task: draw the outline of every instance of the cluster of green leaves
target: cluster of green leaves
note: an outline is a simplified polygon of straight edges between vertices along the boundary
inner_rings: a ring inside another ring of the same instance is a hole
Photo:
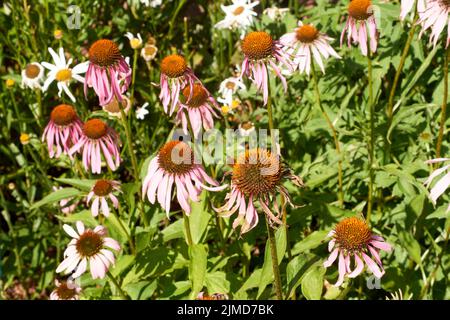
[[[15,79],[16,85],[9,89],[2,80],[0,97],[0,205],[0,298],[47,298],[53,287],[56,269],[69,238],[62,230],[62,224],[81,220],[90,228],[102,222],[123,247],[111,272],[131,299],[178,299],[195,298],[198,292],[225,293],[234,299],[262,299],[274,297],[272,266],[264,222],[243,237],[232,229],[232,220],[218,217],[211,208],[223,204],[223,195],[202,194],[202,202],[193,203],[189,224],[193,245],[187,246],[183,214],[174,210],[169,221],[159,206],[144,205],[148,228],[139,221],[138,192],[142,182],[134,180],[126,142],[122,148],[123,163],[118,171],[103,176],[123,182],[118,215],[125,226],[125,231],[114,216],[99,221],[93,218],[83,200],[96,177],[76,168],[68,158],[49,159],[46,146],[39,141],[50,112],[55,105],[68,101],[66,97],[58,98],[55,85],[44,94],[19,87],[21,70],[31,61],[49,61],[48,47],[62,46],[77,62],[85,61],[86,50],[93,41],[105,37],[119,42],[123,55],[133,57],[124,32],[142,33],[144,40],[154,36],[159,51],[155,61],[147,63],[139,57],[136,71],[135,108],[149,101],[149,115],[142,121],[131,118],[133,140],[142,179],[150,158],[171,135],[174,121],[163,113],[154,84],[159,81],[158,61],[167,54],[177,51],[185,54],[196,74],[215,96],[220,82],[243,60],[239,45],[239,32],[215,29],[213,25],[224,17],[218,1],[196,1],[172,0],[157,8],[144,8],[137,0],[121,1],[76,1],[81,13],[81,29],[67,29],[69,1],[39,0],[22,7],[28,2],[10,1],[11,13],[0,8],[0,73],[2,79]],[[379,49],[373,59],[375,103],[375,195],[372,225],[375,232],[384,236],[394,247],[393,253],[382,255],[386,271],[379,289],[373,291],[366,283],[367,273],[338,289],[331,286],[337,279],[336,266],[325,270],[322,265],[327,256],[326,235],[340,219],[364,212],[367,202],[369,169],[367,144],[369,139],[367,61],[356,47],[338,49],[338,41],[331,43],[343,58],[328,60],[325,74],[318,77],[322,104],[335,125],[342,148],[341,157],[336,154],[331,134],[314,97],[313,81],[309,76],[296,74],[288,79],[289,89],[285,95],[278,80],[271,79],[275,122],[280,131],[283,158],[307,184],[302,190],[286,185],[299,208],[288,208],[287,227],[279,227],[275,233],[284,295],[286,299],[381,299],[399,289],[415,298],[449,299],[448,278],[450,262],[446,244],[450,218],[446,210],[447,195],[435,208],[429,201],[422,183],[432,168],[423,163],[434,156],[443,94],[443,66],[445,50],[441,44],[433,50],[415,34],[395,98],[396,106],[392,126],[388,126],[386,107],[390,89],[411,24],[399,22],[399,1],[373,1],[381,10]],[[281,20],[273,21],[260,13],[255,28],[268,31],[276,38],[293,29],[300,18],[338,40],[345,22],[347,1],[335,2],[317,0],[315,6],[298,5],[298,1],[261,1],[264,7],[291,5],[291,11]],[[268,128],[267,112],[253,86],[248,83],[249,90],[241,94],[242,106],[227,120],[234,129],[244,120],[251,120],[260,128]],[[84,100],[82,85],[73,83],[71,87],[77,99],[76,107],[80,118],[103,117],[126,140],[120,122],[105,115],[92,93]],[[86,274],[81,277],[84,299],[120,298],[119,291],[108,278],[94,281]],[[80,201],[76,212],[68,215],[62,213],[57,201],[66,198]],[[344,207],[337,202],[338,161],[343,165]],[[228,167],[207,168],[220,180]],[[53,36],[54,29],[63,29],[63,38],[57,41]],[[29,144],[20,144],[21,133],[30,135]],[[449,151],[448,130],[442,154]],[[128,243],[127,233],[131,234],[135,252]],[[216,128],[224,129],[225,121],[217,121]],[[54,192],[52,186],[64,187]]]

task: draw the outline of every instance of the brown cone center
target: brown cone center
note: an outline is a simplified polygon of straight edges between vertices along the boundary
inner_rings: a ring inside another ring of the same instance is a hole
[[[193,90],[191,98],[188,102],[188,100],[191,93],[191,88],[188,84],[183,90],[183,95],[188,106],[192,108],[196,108],[201,106],[206,102],[208,98],[208,94],[203,85],[199,84],[200,83],[195,83],[193,87]]]
[[[86,136],[91,139],[99,139],[106,135],[108,130],[108,125],[107,127],[106,123],[99,119],[91,119],[86,122],[83,126],[83,131]]]
[[[373,14],[370,8],[372,4],[370,0],[352,0],[349,5],[348,7],[348,11],[350,15],[351,16],[355,19],[360,20],[365,20],[371,16]]]
[[[185,58],[182,56],[175,54],[167,56],[161,61],[160,68],[161,72],[171,78],[177,78],[183,76],[187,68],[187,64]]]
[[[246,35],[241,44],[242,52],[248,57],[253,60],[259,60],[271,57],[274,45],[274,42],[271,36],[267,32],[259,31],[255,32],[251,32]]]
[[[60,105],[56,106],[52,111],[50,115],[51,120],[56,124],[60,126],[66,126],[70,124],[77,119],[77,115],[73,107],[69,105],[63,104]]]
[[[94,64],[101,67],[107,67],[115,65],[121,58],[121,54],[119,49],[116,43],[110,40],[106,39],[98,40],[92,44],[89,50],[89,60]]]
[[[296,30],[296,38],[300,41],[304,43],[310,43],[314,41],[318,38],[319,34],[318,30],[312,25],[303,25]]]
[[[163,146],[160,150],[158,156],[159,156],[158,160],[160,167],[169,173],[176,175],[182,175],[187,173],[191,171],[193,167],[194,163],[194,155],[192,150],[189,145],[184,142],[180,141],[170,141]]]
[[[80,236],[76,243],[76,249],[78,253],[79,253],[81,257],[91,257],[99,253],[103,246],[104,242],[100,235],[93,231],[88,229],[82,234]]]
[[[372,235],[371,231],[365,221],[359,218],[355,217],[352,217],[341,220],[336,226],[335,229],[335,234],[334,236],[339,247],[344,249],[348,251],[359,250],[363,249],[370,241]]]
[[[99,180],[97,180],[93,188],[93,191],[95,195],[100,196],[105,196],[111,193],[111,192],[113,188],[111,182],[107,180],[101,179]]]
[[[25,73],[28,78],[33,79],[37,77],[38,77],[39,73],[40,73],[40,69],[37,65],[33,64],[28,64],[25,69]]]

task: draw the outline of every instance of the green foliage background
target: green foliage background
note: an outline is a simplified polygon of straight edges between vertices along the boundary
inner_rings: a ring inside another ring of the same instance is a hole
[[[339,49],[339,36],[344,25],[348,1],[317,0],[317,5],[309,6],[293,1],[262,1],[257,10],[274,5],[281,7],[290,6],[290,11],[283,20],[272,21],[265,15],[259,14],[255,28],[268,31],[277,38],[295,27],[298,19],[312,23],[335,40],[332,44],[343,58],[327,61],[325,75],[319,75],[319,87],[323,104],[338,131],[343,157],[337,156],[329,129],[316,103],[312,79],[305,75],[296,74],[288,79],[288,93],[284,94],[279,81],[273,82],[274,118],[281,135],[281,148],[284,159],[307,184],[302,191],[287,184],[295,203],[303,205],[297,209],[288,208],[287,229],[281,226],[276,232],[284,296],[289,299],[382,299],[401,288],[404,296],[411,294],[414,299],[449,299],[450,293],[448,286],[450,261],[447,246],[450,217],[446,211],[449,196],[444,196],[435,208],[429,201],[423,182],[432,169],[423,162],[434,157],[443,95],[443,68],[445,52],[442,39],[436,49],[428,46],[428,32],[419,40],[416,31],[395,98],[397,104],[392,127],[388,132],[386,111],[388,94],[412,23],[398,21],[400,9],[399,1],[374,1],[381,13],[379,48],[373,62],[375,102],[375,179],[376,191],[372,224],[374,231],[384,236],[394,247],[393,253],[381,255],[386,271],[379,290],[370,290],[366,284],[367,272],[340,289],[329,286],[337,280],[337,266],[325,270],[321,265],[328,255],[325,236],[341,218],[365,213],[368,190],[368,158],[367,143],[369,139],[367,61],[356,47]],[[63,215],[56,201],[69,196],[83,199],[92,184],[93,175],[83,179],[67,158],[51,159],[40,139],[52,108],[68,98],[58,98],[55,84],[43,95],[28,89],[20,89],[20,71],[30,62],[50,61],[47,47],[57,48],[60,44],[78,63],[86,60],[85,54],[91,43],[100,38],[109,38],[121,44],[122,55],[132,57],[134,53],[123,34],[140,32],[144,39],[155,37],[159,51],[155,60],[147,64],[139,57],[135,84],[136,108],[149,101],[149,115],[142,121],[131,118],[133,139],[142,177],[149,159],[170,137],[174,121],[164,114],[158,98],[159,89],[150,83],[159,83],[158,62],[167,54],[176,51],[186,54],[196,74],[214,95],[223,79],[232,74],[234,65],[243,61],[239,46],[239,33],[215,29],[213,25],[224,17],[219,5],[224,1],[167,1],[159,8],[145,8],[136,1],[67,1],[45,0],[28,1],[29,9],[24,9],[25,1],[8,1],[12,8],[10,15],[0,8],[0,75],[3,80],[14,79],[17,85],[9,89],[2,80],[0,96],[0,278],[1,298],[47,298],[54,286],[55,270],[62,259],[62,253],[69,240],[61,226],[81,219],[88,226],[98,225],[83,201],[73,215]],[[182,214],[176,211],[169,221],[159,207],[145,202],[145,213],[151,224],[147,229],[137,221],[137,192],[142,184],[132,178],[131,163],[124,143],[122,154],[124,161],[118,171],[106,175],[124,183],[119,215],[132,233],[137,252],[134,256],[127,245],[127,238],[114,217],[103,221],[112,236],[124,247],[111,271],[131,299],[193,299],[199,291],[227,293],[233,299],[273,299],[273,278],[264,222],[242,237],[232,229],[230,220],[218,218],[210,206],[221,206],[225,194],[203,195],[203,202],[193,204],[191,231],[195,245],[189,250],[185,240]],[[261,95],[248,83],[249,90],[241,96],[244,108],[228,120],[234,129],[241,121],[252,120],[258,128],[268,128],[267,110],[263,108]],[[126,139],[119,121],[107,118],[92,93],[84,100],[82,84],[77,83],[70,86],[77,99],[75,106],[82,120],[94,116],[102,117]],[[84,299],[120,298],[115,286],[107,279],[93,281],[87,273],[81,279]],[[81,10],[81,29],[67,29],[67,7],[75,3]],[[337,201],[337,164],[340,159],[343,164],[344,207],[340,208]],[[446,125],[442,155],[449,155],[448,129]],[[22,145],[19,138],[22,132],[31,135],[30,144]],[[62,29],[64,33],[62,40],[53,39],[54,29]],[[229,168],[216,166],[218,179]],[[53,185],[63,186],[62,191],[52,192]],[[392,161],[386,156],[390,140]],[[224,121],[217,121],[216,128],[224,128]]]

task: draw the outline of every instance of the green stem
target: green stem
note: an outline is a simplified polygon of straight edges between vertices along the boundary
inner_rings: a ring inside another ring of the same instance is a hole
[[[409,52],[410,47],[414,36],[417,24],[417,19],[415,19],[412,25],[406,42],[403,50],[399,65],[396,71],[394,79],[389,96],[387,109],[387,113],[388,121],[387,127],[388,133],[392,124],[393,118],[393,112],[394,100],[396,91],[401,74],[403,70],[404,65]],[[391,143],[388,142],[387,145],[387,153],[386,151],[387,160],[389,160],[391,151]],[[389,137],[387,135],[386,140],[389,141]]]
[[[133,107],[134,101],[135,83],[136,73],[137,67],[138,49],[134,49],[133,61],[132,74],[131,92],[130,95],[130,103],[131,109],[135,109]]]
[[[186,236],[186,240],[188,244],[188,246],[192,246],[193,244],[192,236],[191,234],[190,227],[189,218],[184,212],[183,214],[184,221],[184,225]]]
[[[282,293],[282,289],[281,280],[278,261],[277,252],[276,242],[273,228],[270,225],[268,219],[269,219],[266,215],[266,225],[267,229],[271,255],[273,273],[274,275],[274,279],[275,289],[277,300],[282,300],[283,298]]]
[[[106,273],[108,277],[111,281],[116,287],[119,292],[119,293],[124,300],[130,300],[130,299],[125,293],[122,289],[115,277],[112,275],[110,271],[106,271],[108,272]]]
[[[446,118],[446,113],[448,98],[448,66],[450,58],[450,46],[446,49],[446,53],[444,61],[444,76],[444,89],[442,106],[441,111],[441,117],[440,126],[437,144],[436,149],[436,156],[438,159],[441,155],[441,149],[443,138],[445,126]]]
[[[372,66],[371,54],[369,50],[367,57],[368,59],[368,81],[369,99],[368,99],[370,118],[370,139],[368,148],[369,150],[369,172],[368,203],[366,220],[369,225],[372,212],[373,204],[374,172],[373,168],[374,162],[374,110],[373,91]]]
[[[118,220],[119,224],[126,235],[127,238],[129,242],[130,248],[131,251],[133,255],[136,255],[136,250],[132,239],[129,233],[125,227],[122,221],[119,216],[115,211],[116,210],[112,210],[112,213],[117,220]]]
[[[275,283],[275,288],[277,300],[283,300],[282,291],[281,279],[280,275],[278,259],[277,254],[277,248],[275,239],[274,232],[268,221],[268,217],[266,215],[266,224],[268,235],[272,260],[272,267],[274,275]],[[271,137],[272,148],[276,147],[275,135],[274,134],[274,127],[272,107],[272,103],[270,85],[268,87],[268,97],[267,108],[268,114],[269,126]],[[286,239],[287,237],[287,231],[286,233]]]
[[[121,120],[124,127],[127,141],[128,148],[127,149],[129,153],[131,159],[134,175],[135,181],[139,181],[139,176],[140,178],[138,167],[136,156],[133,146],[132,142],[131,133],[131,129],[122,105],[121,103],[118,103],[120,109],[121,115]],[[139,196],[139,208],[142,219],[145,227],[148,227],[148,223],[146,219],[142,199],[142,195],[140,187],[138,192]]]
[[[338,165],[338,195],[339,207],[343,207],[344,202],[343,183],[343,178],[342,163],[340,145],[335,127],[329,117],[322,105],[321,101],[320,94],[317,77],[316,75],[314,63],[312,63],[312,74],[314,85],[316,99],[320,109],[332,133],[334,141],[336,152],[339,158]]]

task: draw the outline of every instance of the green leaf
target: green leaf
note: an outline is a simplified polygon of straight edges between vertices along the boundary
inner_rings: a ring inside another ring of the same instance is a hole
[[[207,192],[202,192],[201,197],[201,201],[195,202],[191,202],[191,206],[192,210],[189,219],[189,224],[191,232],[192,239],[195,244],[199,244],[205,232],[212,214],[205,209],[206,205],[206,198]]]
[[[326,230],[322,230],[320,231],[315,231],[299,242],[296,243],[292,249],[292,255],[297,255],[311,249],[315,248],[321,244],[322,244],[326,236],[326,235],[330,232]]]
[[[122,288],[128,293],[132,300],[146,300],[150,298],[151,298],[157,287],[157,280],[152,280],[154,281],[141,281],[133,283],[129,283]]]
[[[97,180],[93,179],[78,179],[58,178],[54,178],[54,180],[61,183],[68,184],[79,189],[84,191],[89,192]]]
[[[53,192],[49,194],[39,201],[33,204],[30,208],[30,210],[33,210],[38,208],[44,205],[53,203],[64,199],[71,198],[78,196],[82,194],[82,191],[79,190],[74,188],[64,188]]]
[[[82,221],[86,226],[90,227],[94,227],[98,224],[94,217],[93,218],[92,214],[90,210],[84,210],[82,211],[74,214],[66,215],[68,216],[57,215],[56,217],[62,221],[62,222],[67,223],[73,224],[78,221]]]
[[[184,238],[184,234],[183,231],[184,227],[183,223],[183,219],[179,219],[165,228],[166,229],[162,230],[163,240],[165,242],[175,239],[182,238]]]
[[[200,291],[201,291],[204,285],[205,278],[207,265],[207,246],[203,244],[194,244],[189,247],[190,262],[189,267],[189,277],[191,281],[191,289],[192,287],[191,295],[191,299],[195,299]]]
[[[208,294],[219,293],[228,294],[230,291],[230,283],[226,278],[226,273],[221,271],[216,271],[218,272],[210,272],[206,274],[205,279],[205,284],[208,290]]]
[[[306,299],[311,300],[320,300],[321,296],[322,296],[324,277],[326,270],[322,265],[314,265],[306,272],[302,279],[301,284],[301,288],[302,292]]]
[[[400,231],[399,234],[399,238],[401,242],[401,245],[407,250],[409,254],[411,259],[415,262],[420,265],[421,263],[421,250],[420,245],[410,232],[404,231]]]

